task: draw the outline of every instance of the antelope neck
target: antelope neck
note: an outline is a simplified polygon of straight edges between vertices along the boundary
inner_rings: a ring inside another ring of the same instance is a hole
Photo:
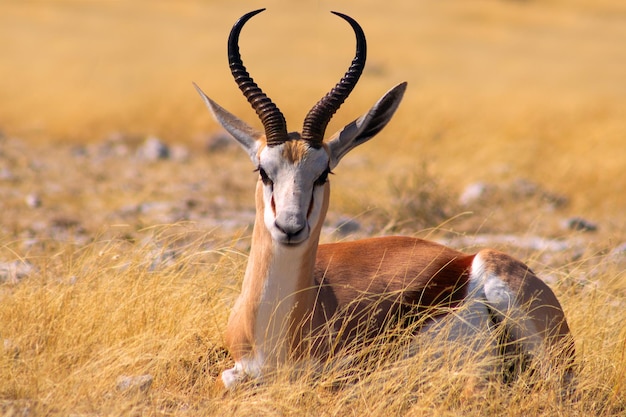
[[[254,324],[252,328],[255,341],[256,354],[262,356],[265,362],[281,363],[286,360],[292,348],[297,347],[300,343],[297,330],[312,310],[312,302],[311,291],[304,291],[314,286],[313,273],[321,228],[328,204],[329,186],[325,184],[324,201],[317,223],[311,226],[310,237],[304,242],[295,246],[281,244],[272,240],[263,220],[264,207],[262,183],[258,183],[256,192],[257,214],[253,231],[251,250],[244,278],[242,293],[251,297]]]

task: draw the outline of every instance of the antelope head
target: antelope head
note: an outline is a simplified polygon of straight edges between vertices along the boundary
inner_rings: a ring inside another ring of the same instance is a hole
[[[231,30],[228,41],[228,55],[231,71],[238,86],[261,120],[264,131],[256,130],[220,106],[204,94],[198,86],[196,88],[215,118],[238,142],[248,154],[259,174],[258,187],[262,187],[263,208],[263,221],[273,241],[282,245],[295,246],[307,241],[315,228],[321,226],[328,202],[329,188],[327,177],[343,156],[352,149],[372,138],[389,122],[400,102],[406,88],[406,83],[401,83],[390,90],[365,114],[347,125],[325,141],[324,137],[326,128],[332,117],[355,87],[364,67],[366,59],[366,41],[362,28],[353,18],[337,12],[332,12],[349,23],[356,34],[356,55],[345,75],[307,114],[301,132],[288,132],[284,116],[278,108],[253,80],[244,66],[239,51],[238,40],[242,28],[249,19],[266,9],[259,9],[246,14],[237,21]]]

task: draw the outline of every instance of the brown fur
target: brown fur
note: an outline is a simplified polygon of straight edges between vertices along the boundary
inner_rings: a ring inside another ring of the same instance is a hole
[[[283,149],[283,158],[290,163],[296,163],[301,160],[304,156],[309,146],[307,143],[301,140],[293,140],[285,142]]]
[[[466,295],[467,273],[473,257],[435,243],[406,237],[368,238],[360,241],[319,245],[314,276],[316,296],[316,302],[308,330],[313,337],[317,354],[324,356],[331,350],[336,350],[354,342],[357,336],[364,339],[378,332],[391,322],[395,322],[411,315],[415,316],[427,310],[436,314],[437,309],[452,307],[458,305]],[[330,341],[328,331],[342,332],[343,339],[332,348],[323,341]],[[334,318],[331,330],[326,327],[328,318]],[[369,324],[366,329],[362,324],[366,320]]]
[[[264,283],[262,277],[266,276],[269,266],[268,262],[272,252],[272,242],[268,230],[263,226],[263,209],[257,209],[252,239],[252,249],[250,254],[241,292],[230,315],[226,329],[225,340],[231,354],[235,360],[251,353],[254,345],[254,327],[256,319],[256,315]],[[259,180],[256,189],[256,199],[262,203],[262,184]]]

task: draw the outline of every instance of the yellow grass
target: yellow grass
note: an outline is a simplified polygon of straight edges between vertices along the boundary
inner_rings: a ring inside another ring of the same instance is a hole
[[[621,415],[626,409],[626,390],[624,386],[626,331],[623,323],[625,286],[618,278],[621,271],[605,270],[597,287],[583,287],[563,280],[555,289],[564,304],[577,341],[580,369],[576,400],[561,401],[553,381],[538,381],[528,375],[508,386],[492,382],[470,397],[463,393],[465,383],[477,370],[466,364],[456,369],[459,354],[471,364],[465,349],[438,358],[429,343],[423,344],[417,356],[397,364],[392,350],[384,350],[390,357],[375,355],[366,360],[371,373],[363,373],[355,379],[338,368],[311,379],[308,374],[298,377],[289,372],[270,376],[262,386],[248,386],[226,397],[212,388],[219,371],[232,364],[225,356],[221,337],[228,310],[234,296],[245,258],[228,243],[183,225],[152,229],[150,243],[132,243],[122,239],[99,240],[83,247],[61,246],[53,255],[38,261],[41,271],[20,284],[2,284],[0,310],[4,346],[0,360],[0,409],[9,415],[20,415],[27,408],[31,415],[249,415],[344,415],[354,413],[374,415],[570,415]],[[152,374],[154,381],[148,392],[124,392],[116,388],[119,376]],[[349,384],[337,390],[332,388],[348,376]],[[163,256],[173,250],[176,257]],[[6,245],[0,255],[7,256]]]
[[[294,2],[271,0],[264,4],[220,1],[108,1],[47,0],[0,2],[0,166],[15,178],[0,178],[0,263],[25,260],[36,268],[28,278],[0,283],[0,414],[6,415],[550,415],[623,415],[626,410],[626,290],[624,253],[610,252],[626,239],[626,174],[626,8],[621,0],[431,1]],[[352,58],[354,41],[348,26],[327,11],[340,10],[357,18],[368,35],[370,60],[360,84],[328,128],[332,131],[365,111],[387,89],[399,81],[409,81],[407,96],[394,120],[378,138],[346,157],[334,175],[330,217],[344,214],[392,230],[442,237],[499,231],[554,237],[578,244],[558,254],[511,248],[548,281],[562,302],[576,340],[580,369],[577,400],[561,402],[549,382],[530,385],[530,375],[508,386],[490,384],[476,396],[462,396],[469,369],[449,369],[426,349],[407,364],[394,365],[391,354],[372,364],[375,371],[339,390],[333,388],[343,375],[339,370],[314,378],[280,372],[263,385],[223,396],[212,389],[217,374],[232,363],[223,349],[222,334],[232,301],[238,292],[249,243],[249,226],[244,219],[233,228],[217,226],[204,218],[232,219],[235,213],[252,209],[253,168],[242,152],[202,153],[204,133],[218,131],[191,84],[194,80],[217,102],[258,127],[255,116],[233,83],[226,63],[225,42],[232,23],[245,12],[263,5],[269,10],[253,19],[242,33],[241,48],[248,69],[283,111],[294,131],[312,104],[336,82]],[[96,159],[72,156],[74,147],[96,146],[113,131],[140,138],[153,133],[171,143],[183,143],[193,151],[189,161],[138,162],[128,157]],[[454,203],[460,190],[477,180],[504,185],[518,178],[528,179],[571,200],[568,206],[549,212],[540,202],[500,199],[472,216]],[[189,222],[176,222],[158,213],[127,208],[160,200],[194,208]],[[421,191],[426,211],[442,204],[446,218],[424,216],[435,224],[412,223],[406,202]],[[598,222],[599,232],[579,235],[559,228],[561,219],[576,214]],[[118,377],[146,375],[155,378],[147,392],[122,392],[116,388]],[[23,200],[30,193],[42,196],[42,207],[28,209]]]

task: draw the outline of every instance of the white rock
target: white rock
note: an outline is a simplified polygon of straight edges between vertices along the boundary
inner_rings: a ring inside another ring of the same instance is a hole
[[[149,373],[144,375],[134,376],[119,376],[116,383],[116,387],[118,391],[126,392],[137,391],[144,393],[148,391],[151,386],[153,381],[153,377]]]
[[[41,207],[42,203],[41,199],[38,194],[32,193],[30,194],[29,194],[25,197],[25,201],[28,207],[32,208],[36,208]]]
[[[4,282],[17,283],[24,278],[34,273],[36,269],[33,265],[28,262],[24,261],[17,260],[10,262],[0,262],[0,283]]]
[[[168,159],[170,158],[170,150],[168,146],[162,141],[158,138],[153,136],[149,136],[146,140],[137,150],[137,156],[142,159],[149,161],[154,161]]]
[[[493,185],[481,182],[478,182],[467,185],[459,197],[459,203],[464,206],[470,205],[478,201],[482,198],[484,198],[487,193],[493,189]]]

